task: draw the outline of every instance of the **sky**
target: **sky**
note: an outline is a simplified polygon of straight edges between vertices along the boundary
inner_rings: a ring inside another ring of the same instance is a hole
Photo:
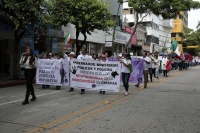
[[[192,10],[188,12],[188,27],[194,30],[196,30],[196,27],[198,23],[199,20],[200,22],[200,16],[199,18],[200,13],[200,9],[196,10]],[[200,0],[193,0],[195,1],[199,1],[200,3]]]
[[[192,10],[188,12],[188,27],[194,30],[196,30],[196,27],[198,23],[199,20],[200,22],[200,9],[196,10]]]

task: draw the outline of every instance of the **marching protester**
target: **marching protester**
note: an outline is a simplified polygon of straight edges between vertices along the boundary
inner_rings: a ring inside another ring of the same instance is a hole
[[[154,78],[157,79],[158,79],[158,72],[159,74],[158,70],[159,72],[159,67],[160,65],[159,64],[158,55],[153,56],[155,57],[154,62],[153,62],[155,66],[156,70],[155,68]]]
[[[56,60],[54,59],[56,58],[52,57],[52,53],[47,54],[50,55],[47,57],[51,60]]]
[[[151,56],[152,62],[152,77],[154,74],[154,79],[156,79],[156,72],[157,62],[155,62],[156,60],[154,56],[153,55]]]
[[[127,95],[128,95],[129,83],[130,73],[131,73],[129,68],[132,67],[132,63],[130,58],[130,54],[126,54],[125,57],[125,59],[120,60],[120,63],[122,63],[122,72],[121,70],[122,74],[122,79],[123,85],[125,88],[124,94]]]
[[[104,55],[101,56],[101,61],[104,62],[106,62],[106,56]],[[105,91],[100,91],[100,94],[105,94]]]
[[[167,63],[167,58],[165,54],[162,60],[162,67],[163,73],[163,77],[167,77],[167,69],[166,71]]]
[[[38,58],[34,57],[33,52],[31,49],[27,49],[27,52],[22,54],[21,58],[19,62],[19,64],[24,64],[25,68],[24,73],[26,81],[26,92],[25,99],[22,103],[22,105],[25,105],[29,103],[29,95],[31,94],[32,96],[31,101],[37,100],[36,99],[36,97],[34,91],[33,84],[33,80],[35,76],[36,72],[35,69],[36,71],[37,63],[37,59]]]
[[[63,59],[62,58],[62,54],[60,53],[58,53],[56,58],[59,62],[60,63],[62,64]],[[56,89],[59,90],[60,90],[61,86],[56,86]]]
[[[92,58],[94,59],[92,60],[98,60],[98,58],[96,54],[94,54]]]
[[[74,52],[70,52],[68,60],[69,60],[69,68],[71,68],[71,66],[70,59],[71,61],[74,57],[75,59],[75,53]],[[74,91],[74,88],[71,87],[69,91],[70,92]],[[69,76],[70,78],[70,74],[69,72]]]
[[[50,87],[50,85],[42,85],[42,89],[45,89]],[[43,59],[48,59],[47,54],[45,52],[43,55]]]
[[[81,51],[82,54],[77,57],[77,59],[82,60],[92,60],[91,56],[87,55],[87,50],[84,48],[82,48]],[[84,94],[85,90],[86,89],[81,89],[81,94]]]
[[[147,55],[150,59],[151,60],[149,65],[148,66],[148,72],[150,77],[151,83],[152,81],[152,60],[151,55],[148,51]],[[148,80],[149,82],[149,79]]]
[[[144,82],[144,88],[147,88],[148,74],[148,70],[151,60],[147,55],[147,53],[145,52],[143,52],[143,56],[142,60],[144,61],[143,68]],[[140,84],[139,83],[134,86],[139,87]]]

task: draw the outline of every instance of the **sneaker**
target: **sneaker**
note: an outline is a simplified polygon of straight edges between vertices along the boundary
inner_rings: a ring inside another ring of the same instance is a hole
[[[129,95],[128,94],[127,90],[125,93],[125,96]]]
[[[124,91],[123,93],[124,95],[126,91]]]

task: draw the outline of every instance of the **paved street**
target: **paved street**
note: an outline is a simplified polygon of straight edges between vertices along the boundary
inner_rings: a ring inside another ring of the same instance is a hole
[[[53,86],[50,89],[42,90],[40,85],[35,85],[37,100],[27,105],[20,105],[24,98],[25,90],[25,86],[20,86],[0,89],[0,133],[19,133],[23,132],[32,133],[36,132],[41,133],[122,133],[200,133],[200,67],[198,66],[185,71],[175,72],[170,72],[170,77],[166,78],[160,76],[160,79],[148,84],[147,89],[139,88],[134,87],[134,84],[130,84],[130,94],[127,96],[122,95],[123,89],[121,85],[121,93],[107,93],[103,96],[96,91],[86,91],[86,94],[82,95],[79,94],[80,90],[76,90],[73,92],[68,92],[69,88],[64,87],[60,90],[55,90]]]

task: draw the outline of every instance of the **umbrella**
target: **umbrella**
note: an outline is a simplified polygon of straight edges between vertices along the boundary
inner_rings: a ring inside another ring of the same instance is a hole
[[[167,55],[170,57],[176,57],[176,54],[174,53],[172,53]]]
[[[184,53],[184,57],[188,59],[190,60],[188,61],[192,61],[193,59],[193,57],[188,53]]]

